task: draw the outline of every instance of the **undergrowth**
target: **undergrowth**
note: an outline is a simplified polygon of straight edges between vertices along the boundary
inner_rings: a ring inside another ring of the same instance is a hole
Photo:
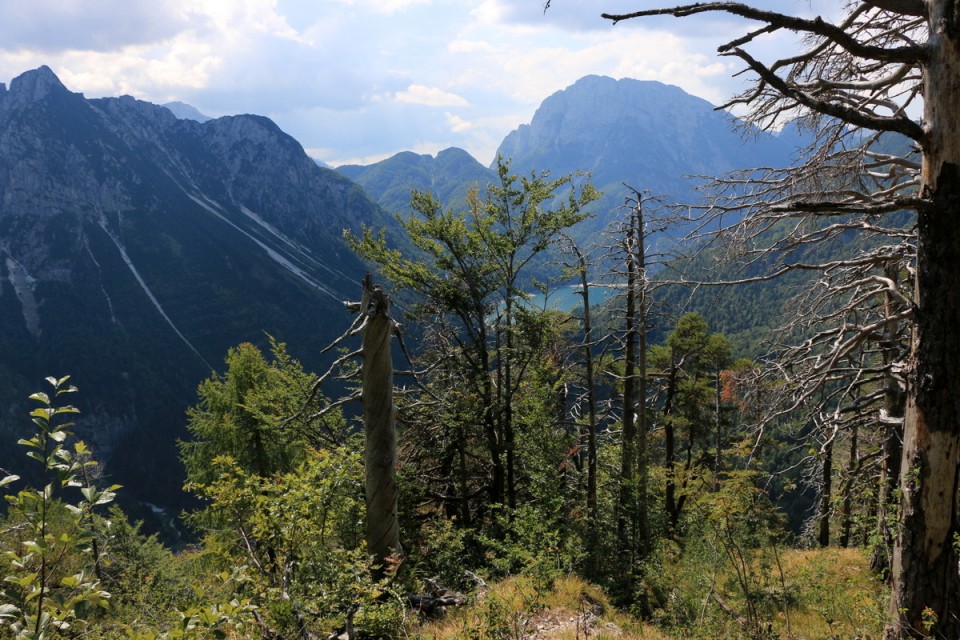
[[[882,637],[886,589],[869,570],[867,553],[862,550],[833,548],[820,550],[785,550],[780,553],[780,569],[764,583],[771,585],[769,592],[752,594],[760,603],[759,610],[767,613],[759,633],[743,625],[744,597],[723,587],[734,575],[721,567],[711,581],[714,588],[677,595],[700,602],[696,618],[691,624],[675,625],[660,617],[659,622],[645,621],[614,607],[606,594],[599,588],[570,573],[554,580],[549,590],[538,589],[534,579],[522,576],[509,577],[475,593],[466,605],[451,611],[440,621],[410,621],[406,635],[417,640],[629,640],[782,638],[786,640],[812,640],[850,638],[866,640]],[[661,569],[676,577],[677,566]],[[728,610],[718,604],[717,594]]]

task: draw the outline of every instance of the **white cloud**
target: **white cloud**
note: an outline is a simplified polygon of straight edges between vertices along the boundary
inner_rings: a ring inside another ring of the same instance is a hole
[[[432,4],[435,0],[336,0],[342,5],[351,7],[355,7],[364,11],[386,15],[392,15],[406,10],[416,6],[424,6]]]
[[[457,115],[446,112],[445,114],[446,121],[451,131],[458,133],[463,133],[473,128],[473,125],[468,121]]]
[[[433,107],[449,107],[453,106],[458,107],[468,106],[469,102],[461,96],[451,93],[435,87],[429,87],[419,84],[410,84],[405,91],[398,92],[395,96],[395,100],[400,103],[421,105]]]
[[[452,53],[462,53],[466,54],[483,53],[496,53],[496,47],[485,41],[462,39],[464,40],[455,40],[449,43],[446,49]]]

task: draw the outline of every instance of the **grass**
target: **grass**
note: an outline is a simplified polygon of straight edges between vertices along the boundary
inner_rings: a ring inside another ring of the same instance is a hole
[[[791,604],[787,609],[790,625],[789,636],[785,616],[779,616],[773,627],[787,637],[802,639],[839,638],[858,638],[864,640],[882,637],[885,612],[889,591],[869,569],[867,553],[861,549],[828,548],[820,550],[793,550],[783,553],[782,562]]]
[[[572,575],[557,578],[550,589],[525,576],[513,577],[498,583],[476,595],[471,603],[453,611],[443,620],[414,625],[410,630],[409,636],[418,640],[517,640],[534,638],[541,640],[667,640],[668,636],[662,634],[653,626],[614,609],[602,590]]]
[[[419,640],[662,640],[702,638],[749,638],[746,629],[728,612],[723,611],[709,593],[685,594],[700,603],[697,617],[681,627],[655,626],[614,608],[603,590],[569,574],[559,578],[550,585],[525,577],[513,577],[498,583],[475,595],[467,605],[451,610],[444,620],[411,623],[407,637]],[[864,550],[831,548],[823,550],[785,550],[780,555],[781,578],[779,569],[762,581],[770,593],[756,593],[770,636],[787,640],[880,639],[882,635],[887,590],[868,569],[868,558]],[[733,611],[744,607],[742,594],[722,587],[731,583],[722,572],[714,582],[716,591]]]

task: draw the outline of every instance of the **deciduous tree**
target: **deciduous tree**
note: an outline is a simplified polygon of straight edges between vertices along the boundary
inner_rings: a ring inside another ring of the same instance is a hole
[[[462,416],[461,442],[475,439],[467,432],[480,424],[489,472],[485,485],[490,505],[516,506],[517,482],[515,399],[532,354],[522,341],[517,320],[519,303],[532,285],[530,269],[537,257],[559,238],[559,233],[587,217],[583,209],[597,197],[590,183],[575,188],[572,175],[551,180],[546,172],[522,176],[511,174],[508,161],[499,160],[496,184],[491,184],[484,198],[472,191],[464,211],[446,210],[430,193],[414,191],[410,201],[416,215],[400,220],[418,253],[405,254],[387,245],[386,238],[364,228],[361,237],[349,237],[356,251],[380,266],[383,275],[401,288],[413,293],[417,300],[415,315],[427,321],[427,341],[442,345],[430,367],[439,374],[450,374],[460,381],[448,390],[460,398],[447,414],[458,413]],[[570,189],[566,197],[560,194],[561,189]]]

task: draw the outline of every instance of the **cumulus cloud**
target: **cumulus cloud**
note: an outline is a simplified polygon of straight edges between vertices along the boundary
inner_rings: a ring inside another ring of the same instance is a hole
[[[372,12],[389,15],[405,10],[413,6],[422,5],[430,5],[434,0],[338,0],[342,3],[349,6],[357,6]]]
[[[433,107],[460,107],[469,105],[468,101],[460,96],[435,87],[429,87],[419,84],[410,84],[405,91],[398,92],[394,97],[397,102],[409,104],[415,104]]]
[[[452,53],[474,54],[475,53],[495,53],[497,48],[488,42],[477,40],[464,39],[451,41],[447,46],[447,50]]]
[[[461,133],[469,130],[473,128],[473,125],[468,121],[458,115],[447,112],[444,114],[451,131]]]

